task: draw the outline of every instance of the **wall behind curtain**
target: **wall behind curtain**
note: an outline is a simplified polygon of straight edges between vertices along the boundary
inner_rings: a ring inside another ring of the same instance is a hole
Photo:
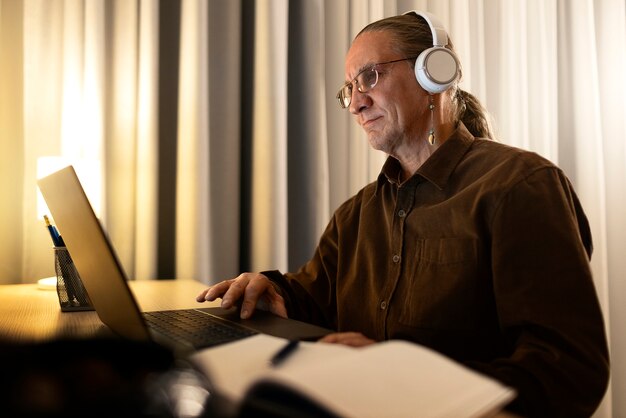
[[[368,22],[412,9],[431,10],[447,26],[463,63],[463,88],[476,94],[492,113],[500,141],[538,152],[561,166],[574,183],[591,223],[595,246],[592,265],[611,340],[613,366],[612,387],[616,394],[626,391],[626,284],[622,278],[626,263],[621,251],[626,235],[626,83],[626,14],[624,2],[609,0],[529,0],[524,2],[475,0],[0,0],[0,141],[5,157],[0,167],[0,280],[7,283],[28,282],[54,274],[49,238],[37,213],[35,181],[38,157],[63,155],[100,161],[104,205],[101,218],[130,277],[140,279],[191,277],[209,283],[248,270],[295,269],[308,258],[335,208],[378,174],[385,156],[371,150],[364,135],[346,111],[339,110],[334,95],[344,80],[343,59],[354,36]],[[626,416],[626,398],[609,394],[597,416]]]

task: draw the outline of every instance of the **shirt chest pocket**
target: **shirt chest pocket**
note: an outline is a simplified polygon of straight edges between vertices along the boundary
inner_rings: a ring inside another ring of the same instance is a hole
[[[479,299],[478,276],[478,241],[471,238],[438,238],[434,239],[419,239],[405,254],[405,269],[397,288],[396,298],[401,304],[399,322],[410,327],[436,329],[471,329],[475,324],[477,303]]]

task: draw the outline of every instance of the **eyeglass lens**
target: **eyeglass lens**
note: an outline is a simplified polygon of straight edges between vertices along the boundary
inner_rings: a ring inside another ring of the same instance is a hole
[[[373,88],[377,83],[379,75],[377,69],[373,67],[365,70],[358,74],[354,81],[345,85],[340,91],[337,97],[339,100],[341,107],[346,108],[350,105],[353,91],[353,83],[356,85],[359,92],[364,93]]]

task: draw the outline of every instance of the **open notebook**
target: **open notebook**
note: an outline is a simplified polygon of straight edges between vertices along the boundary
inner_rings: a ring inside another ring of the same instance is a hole
[[[37,181],[39,187],[70,254],[99,318],[116,333],[126,338],[141,341],[153,340],[177,351],[191,351],[228,342],[261,333],[288,339],[315,340],[330,332],[330,330],[294,320],[281,318],[259,310],[251,319],[241,320],[236,310],[226,310],[219,308],[205,308],[141,313],[127,282],[127,278],[108,237],[93,210],[73,167],[69,166]],[[189,295],[191,300],[196,295]]]
[[[284,345],[284,340],[260,334],[252,337],[196,352],[190,358],[203,370],[210,373],[212,382],[232,404],[239,405],[245,416],[314,417],[318,418],[339,417],[365,418],[370,417],[471,418],[493,416],[515,397],[515,391],[495,380],[472,370],[428,348],[401,340],[392,340],[359,348],[333,344],[301,342],[296,350],[277,367],[273,367],[266,361]]]

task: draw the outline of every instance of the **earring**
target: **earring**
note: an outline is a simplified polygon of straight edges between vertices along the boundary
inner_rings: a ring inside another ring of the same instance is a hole
[[[434,124],[434,112],[435,106],[433,103],[433,97],[434,96],[430,95],[430,100],[429,109],[431,113],[431,127],[429,131],[428,140],[429,144],[434,146],[436,142]]]

